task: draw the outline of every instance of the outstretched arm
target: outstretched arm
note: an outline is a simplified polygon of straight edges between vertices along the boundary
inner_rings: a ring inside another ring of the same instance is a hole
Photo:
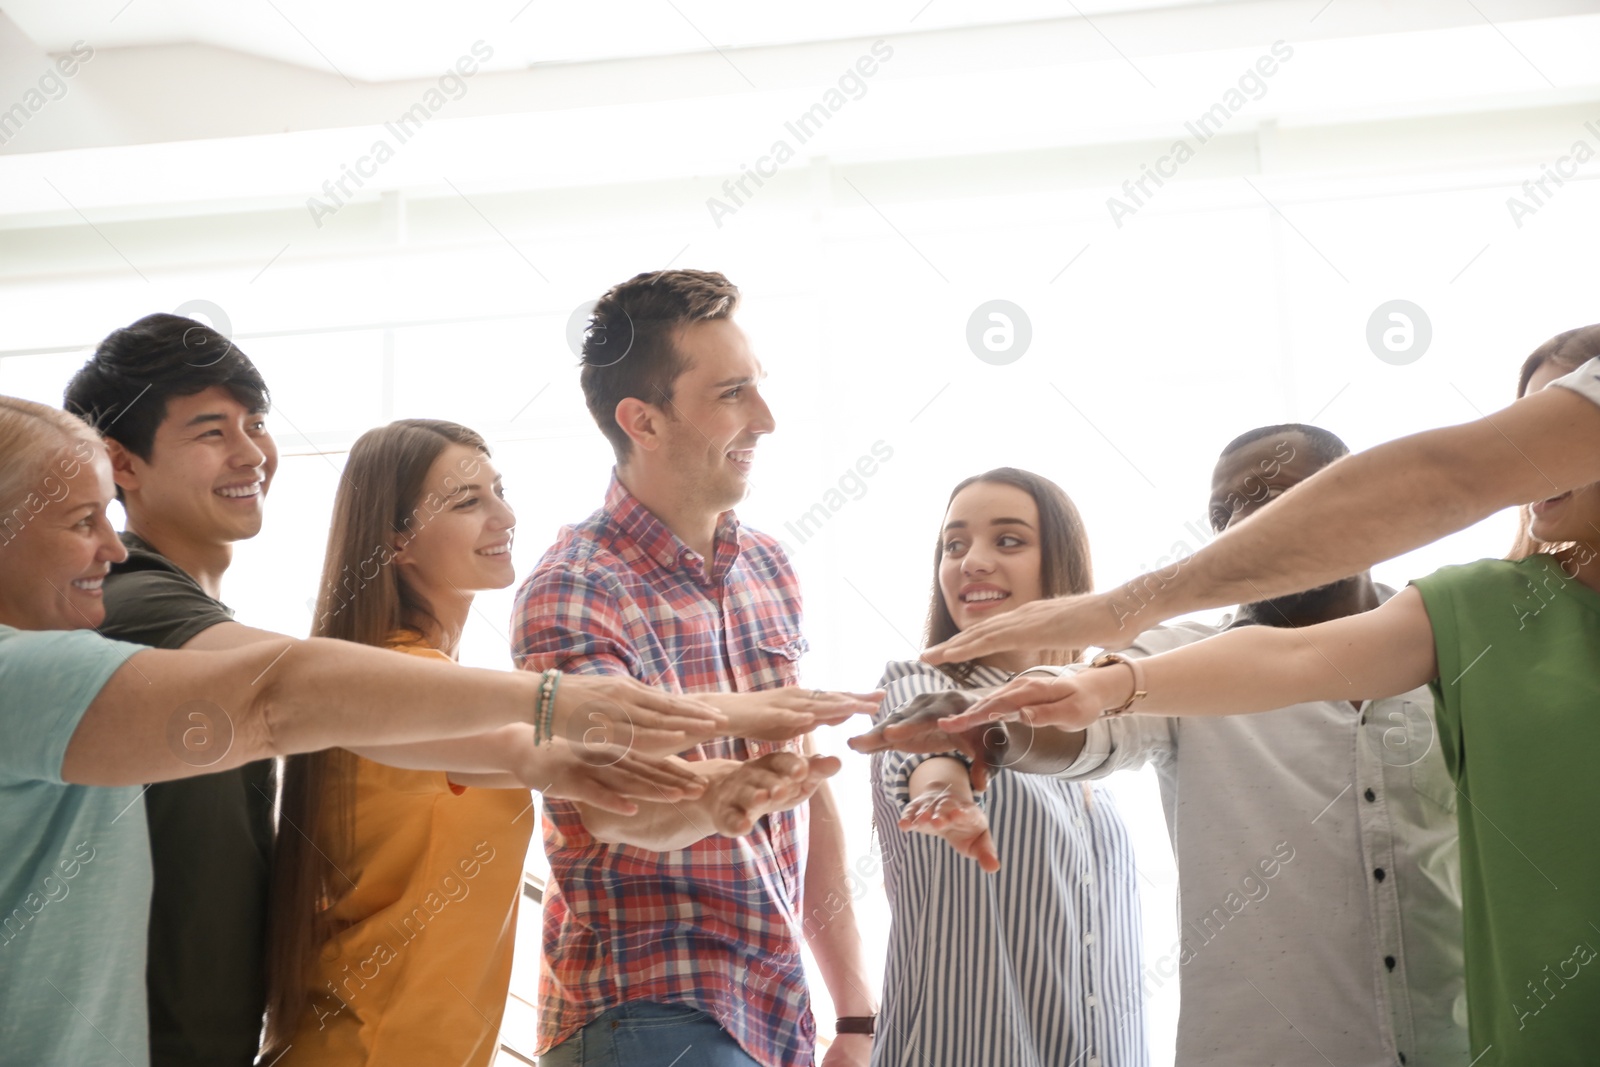
[[[1215,715],[1257,712],[1315,700],[1358,700],[1393,696],[1428,682],[1438,674],[1431,625],[1420,593],[1412,586],[1372,611],[1309,627],[1288,629],[1255,626],[1226,633],[1173,651],[1142,660],[1147,696],[1133,704],[1131,712],[1161,715]],[[1134,687],[1133,669],[1119,664],[1050,678],[1020,677],[974,707],[941,723],[949,731],[968,729],[1000,718],[1080,730],[1127,700]]]
[[[556,751],[555,746],[536,747],[533,727],[520,724],[473,736],[395,745],[363,745],[353,748],[362,757],[397,768],[448,772],[452,783],[480,788],[532,788],[555,795],[585,799],[596,797],[604,807],[612,804],[593,791],[566,793],[546,788],[553,783],[585,784],[584,777],[606,777],[620,784],[635,772],[631,796],[654,798],[657,785],[671,790],[689,781],[679,768],[662,761],[650,762],[631,756],[625,761],[603,766],[591,759],[588,765],[595,775],[573,777],[585,764]],[[229,651],[264,642],[277,642],[279,648],[292,637],[231,622],[220,622],[201,631],[182,645],[182,651]],[[674,800],[684,794],[671,791]]]
[[[461,738],[534,719],[539,679],[523,673],[479,670],[425,661],[339,640],[260,641],[228,652],[144,650],[133,654],[111,677],[80,720],[61,764],[64,781],[87,785],[138,784],[230,769],[252,760],[328,748],[408,743],[437,738]],[[598,706],[626,724],[639,749],[674,751],[720,730],[723,718],[694,700],[651,690],[627,679],[568,678],[557,691],[554,725],[559,736],[578,713]]]
[[[1522,399],[1504,410],[1470,423],[1417,433],[1335,462],[1172,567],[1140,576],[1110,592],[1034,602],[977,624],[925,653],[928,663],[958,662],[1001,651],[1047,648],[1125,647],[1142,631],[1176,615],[1278,596],[1339,580],[1472,524],[1501,509],[1549,497],[1600,479],[1600,407],[1567,388],[1549,388]]]

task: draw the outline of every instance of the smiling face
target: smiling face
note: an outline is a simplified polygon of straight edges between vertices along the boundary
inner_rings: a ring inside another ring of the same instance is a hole
[[[186,538],[198,543],[227,544],[256,536],[262,525],[264,500],[278,465],[278,451],[261,412],[252,412],[223,386],[213,386],[200,393],[169,399],[166,415],[156,432],[147,461],[114,445],[117,483],[123,490],[131,528],[181,530]]]
[[[775,428],[775,422],[758,386],[764,374],[743,332],[730,318],[695,322],[679,330],[674,341],[687,366],[674,382],[672,403],[653,409],[663,416],[653,421],[658,433],[652,451],[637,444],[630,463],[639,462],[647,477],[663,476],[683,499],[713,514],[733,508],[747,495],[757,440]]]
[[[1038,507],[1033,497],[1021,488],[1003,483],[978,481],[961,490],[952,500],[946,514],[943,532],[943,550],[938,572],[939,587],[947,609],[958,630],[1042,597],[1042,557],[1040,544]]]
[[[406,582],[429,602],[437,605],[451,595],[507,587],[516,580],[511,551],[516,516],[504,496],[501,476],[487,455],[471,447],[452,443],[434,460],[414,511],[418,516],[417,532],[400,546],[394,557]]]
[[[94,445],[94,459],[88,463],[71,462],[66,444],[59,460],[53,460],[41,477],[41,491],[50,501],[24,522],[9,541],[0,544],[0,623],[25,630],[64,630],[94,628],[102,624],[105,612],[101,587],[111,565],[128,556],[106,516],[106,507],[115,496],[111,468],[103,449]]]
[[[1548,543],[1580,542],[1593,548],[1600,547],[1600,483],[1593,483],[1532,504],[1529,531],[1533,538]],[[1526,395],[1532,395],[1572,370],[1553,360],[1545,362],[1529,380]]]

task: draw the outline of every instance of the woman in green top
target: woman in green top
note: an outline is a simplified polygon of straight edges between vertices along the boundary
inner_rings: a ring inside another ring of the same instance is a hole
[[[1442,568],[1368,613],[1296,630],[1252,626],[1133,664],[1118,660],[1063,678],[1023,677],[959,715],[940,720],[947,733],[979,728],[994,720],[1022,718],[1076,730],[1113,710],[1165,715],[1250,713],[1308,700],[1381,698],[1430,682],[1435,695],[1437,739],[1458,790],[1470,1031],[1474,1067],[1592,1065],[1600,1048],[1600,850],[1593,846],[1594,827],[1600,824],[1600,794],[1592,786],[1600,744],[1600,482],[1530,505],[1524,558]],[[1523,369],[1523,390],[1532,393],[1600,351],[1600,325],[1560,335],[1536,351]],[[1395,724],[1397,751],[1416,742],[1415,724]]]

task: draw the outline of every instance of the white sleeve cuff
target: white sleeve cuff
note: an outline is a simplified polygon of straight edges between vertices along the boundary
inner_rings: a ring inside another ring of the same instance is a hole
[[[1103,720],[1092,724],[1084,731],[1085,739],[1083,747],[1074,762],[1057,773],[1057,777],[1072,779],[1086,776],[1099,769],[1109,756],[1111,749],[1109,725]]]

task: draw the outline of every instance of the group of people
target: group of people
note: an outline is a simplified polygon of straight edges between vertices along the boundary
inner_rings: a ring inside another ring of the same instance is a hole
[[[615,285],[594,306],[579,374],[587,406],[618,460],[598,511],[562,532],[516,593],[508,671],[471,670],[454,662],[476,592],[512,586],[513,512],[487,442],[464,425],[410,418],[367,432],[352,447],[337,489],[310,639],[237,622],[221,592],[235,543],[258,534],[277,467],[266,382],[237,345],[194,320],[155,314],[110,334],[66,387],[62,409],[0,397],[0,705],[11,742],[0,748],[0,1048],[25,1063],[194,1065],[489,1064],[497,1054],[537,789],[547,858],[538,1002],[540,1063],[568,1067],[728,1066],[859,1065],[1144,1065],[1143,1001],[1148,984],[1182,976],[1178,1063],[1577,1064],[1598,1043],[1600,862],[1584,847],[1585,764],[1600,738],[1600,541],[1600,326],[1559,335],[1526,360],[1516,405],[1482,423],[1423,434],[1355,456],[1328,430],[1291,423],[1247,431],[1222,450],[1208,495],[1217,540],[1171,570],[1095,595],[1088,532],[1066,491],[1034,472],[1000,467],[956,484],[938,524],[923,658],[889,664],[876,692],[825,693],[796,685],[804,638],[800,586],[779,542],[738,522],[758,441],[775,427],[730,281],[715,272],[669,269]],[[892,922],[880,1001],[857,927],[840,810],[810,732],[862,713],[875,722],[852,746],[867,753]],[[1133,849],[1102,776],[1148,762],[1157,769],[1180,877],[1180,938],[1166,957],[1144,959]],[[1535,499],[1510,559],[1447,569],[1398,591],[1372,583],[1366,567],[1501,508]],[[838,1015],[819,1042],[801,950],[808,947]],[[1215,625],[1160,620],[1228,603],[1242,606]],[[114,497],[127,515],[120,535],[105,516]]]

